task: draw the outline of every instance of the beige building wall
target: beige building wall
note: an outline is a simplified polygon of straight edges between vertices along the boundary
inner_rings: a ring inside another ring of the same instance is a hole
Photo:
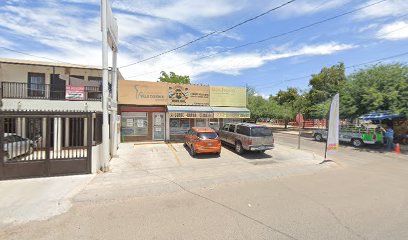
[[[84,79],[87,80],[89,76],[96,77],[102,77],[102,71],[98,69],[83,69],[63,67],[42,66],[28,65],[19,64],[1,63],[0,61],[0,81],[7,82],[14,82],[27,83],[28,77],[28,72],[39,73],[45,73],[45,83],[50,85],[50,80],[51,74],[57,74],[69,76],[70,75],[77,75],[84,76]]]

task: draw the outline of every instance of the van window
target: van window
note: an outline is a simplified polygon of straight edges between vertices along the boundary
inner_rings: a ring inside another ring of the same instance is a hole
[[[231,124],[229,126],[229,132],[234,132],[235,130],[235,125]]]
[[[245,136],[250,136],[250,129],[248,127],[244,126],[242,126],[238,125],[237,128],[236,132],[240,134],[247,135]]]
[[[251,129],[251,136],[257,137],[266,136],[272,136],[272,130],[270,128],[264,127],[254,127],[252,128]]]

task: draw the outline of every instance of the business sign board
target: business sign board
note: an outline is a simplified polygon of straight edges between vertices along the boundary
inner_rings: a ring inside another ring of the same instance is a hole
[[[202,106],[208,106],[210,97],[209,87],[207,86],[192,85],[182,84],[174,84],[168,83],[168,105],[179,105]]]
[[[84,100],[85,98],[85,87],[83,86],[78,86],[66,85],[66,87],[65,96],[66,100]]]
[[[117,19],[113,16],[111,5],[109,1],[107,1],[107,8],[106,13],[107,18],[108,38],[108,43],[111,49],[117,49],[118,43],[118,30]]]
[[[244,88],[233,87],[215,86],[210,86],[210,106],[219,106],[242,107],[246,107],[247,102],[246,95],[246,89]]]
[[[129,80],[118,80],[118,96],[119,104],[124,104],[147,105],[167,105],[168,101],[168,90],[167,83],[157,82],[132,81]]]
[[[214,118],[250,118],[250,112],[214,112]]]
[[[326,148],[325,159],[326,159],[328,154],[332,154],[337,152],[339,148],[339,127],[340,123],[339,118],[339,106],[340,102],[339,95],[338,92],[333,98],[331,103],[329,117],[328,135],[326,143]]]
[[[213,113],[207,112],[170,112],[169,115],[170,118],[213,118]]]

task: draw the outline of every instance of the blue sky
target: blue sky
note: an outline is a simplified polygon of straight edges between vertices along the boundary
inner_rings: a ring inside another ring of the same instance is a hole
[[[307,88],[309,78],[286,81],[292,79],[316,73],[323,67],[342,62],[349,66],[374,60],[408,51],[408,0],[388,0],[358,12],[291,34],[258,44],[230,51],[207,58],[195,60],[203,56],[281,33],[373,3],[380,0],[297,0],[287,6],[225,33],[212,36],[174,52],[161,57],[125,68],[119,69],[126,79],[156,81],[161,70],[173,71],[178,74],[189,75],[194,83],[233,86],[245,86],[245,84],[255,87],[260,95],[267,96],[287,87]],[[204,1],[182,0],[112,0],[113,11],[118,20],[120,45],[118,65],[123,66],[173,48],[212,31],[221,30],[280,5],[289,0],[208,0]],[[35,55],[72,63],[95,65],[101,65],[101,41],[99,0],[44,0],[40,1],[20,0],[1,0],[0,6],[0,46],[5,47]],[[0,48],[0,57],[10,58],[45,60],[8,51]],[[407,62],[408,58],[406,55],[386,62]],[[350,68],[346,71],[350,73],[356,69]]]

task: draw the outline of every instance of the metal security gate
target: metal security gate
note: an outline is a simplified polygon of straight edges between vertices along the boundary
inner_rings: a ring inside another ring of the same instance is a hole
[[[57,113],[25,112],[0,112],[0,146],[4,146],[0,150],[0,179],[5,179],[52,176],[91,173],[92,136],[92,113]]]

